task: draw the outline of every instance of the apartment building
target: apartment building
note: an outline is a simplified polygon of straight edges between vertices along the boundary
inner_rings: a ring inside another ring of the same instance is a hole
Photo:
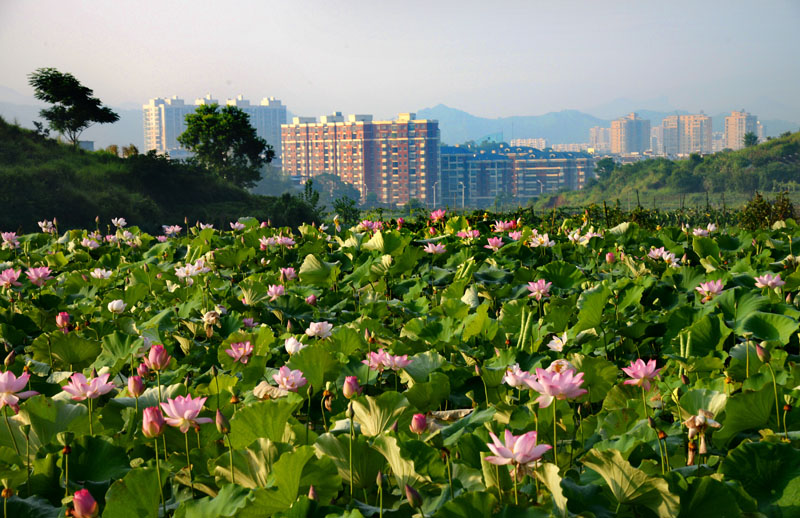
[[[692,153],[705,154],[713,152],[712,131],[712,118],[701,113],[694,115],[675,115],[666,117],[662,121],[662,146],[661,153],[672,156],[687,156]]]
[[[639,118],[636,113],[630,113],[629,115],[612,121],[610,132],[610,141],[611,153],[616,154],[621,154],[642,153],[648,150],[650,146],[650,121]]]
[[[732,111],[730,116],[725,117],[724,134],[725,147],[734,150],[742,149],[744,146],[744,137],[746,133],[752,133],[758,134],[758,122],[757,117],[742,110],[740,111]]]

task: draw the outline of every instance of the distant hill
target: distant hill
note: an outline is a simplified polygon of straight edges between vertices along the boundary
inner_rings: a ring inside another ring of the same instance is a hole
[[[535,116],[516,116],[490,119],[476,116],[463,111],[440,104],[430,108],[424,108],[416,112],[419,118],[438,119],[442,142],[448,144],[457,144],[472,140],[477,141],[488,135],[502,133],[502,139],[508,142],[513,138],[545,138],[551,143],[589,142],[589,129],[594,126],[607,126],[610,122],[575,110],[566,110]]]

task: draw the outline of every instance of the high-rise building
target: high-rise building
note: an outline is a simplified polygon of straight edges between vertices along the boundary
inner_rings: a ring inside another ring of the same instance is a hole
[[[531,147],[537,149],[545,149],[549,147],[548,142],[545,138],[520,138],[516,139],[512,139],[510,143],[512,147]]]
[[[250,123],[256,130],[258,136],[266,140],[267,144],[273,147],[276,158],[280,159],[281,155],[281,126],[287,122],[287,117],[286,106],[273,97],[263,98],[258,105],[251,104],[248,100],[244,99],[242,95],[238,95],[235,99],[227,99],[226,104],[238,107],[250,116]]]
[[[295,117],[292,123],[281,125],[284,173],[310,179],[319,174],[333,174],[358,189],[363,199],[373,193],[379,202],[403,205],[413,198],[426,203],[433,197],[432,189],[439,176],[439,136],[438,121],[417,119],[414,113],[402,113],[394,121],[373,121],[371,115],[350,115],[345,119],[340,112],[319,119]]]
[[[597,126],[590,129],[590,140],[589,144],[595,153],[606,153],[610,151],[611,147],[611,129]]]
[[[650,149],[653,155],[664,155],[664,130],[663,125],[651,127],[650,143]]]
[[[576,152],[558,152],[548,150],[544,151],[528,148],[513,148],[505,150],[504,154],[512,160],[512,187],[514,195],[519,203],[526,203],[529,199],[537,197],[543,194],[551,194],[563,189],[575,190],[584,188],[589,179],[594,178],[594,159],[588,153]]]
[[[724,135],[725,147],[734,150],[742,149],[744,146],[744,137],[746,133],[752,133],[758,134],[757,126],[758,122],[757,117],[742,110],[743,111],[732,111],[730,116],[725,117]]]
[[[712,119],[704,114],[696,115],[675,115],[664,118],[662,122],[663,135],[662,140],[662,153],[675,156],[686,155],[694,153],[704,154],[713,152],[712,139]]]
[[[143,107],[144,151],[154,150],[160,154],[167,153],[177,156],[187,153],[177,141],[177,137],[186,130],[185,116],[196,111],[197,106],[203,105],[220,104],[210,94],[195,100],[194,104],[188,104],[176,96],[167,99],[163,98],[150,99]],[[265,139],[273,148],[277,157],[280,157],[280,125],[286,122],[286,108],[280,101],[273,98],[264,98],[259,105],[252,105],[240,95],[235,99],[228,100],[226,104],[236,106],[250,115],[250,122],[256,129],[258,136]]]
[[[612,121],[610,134],[611,138],[611,153],[618,154],[643,153],[649,149],[650,145],[650,121],[639,118],[635,112],[616,120]]]

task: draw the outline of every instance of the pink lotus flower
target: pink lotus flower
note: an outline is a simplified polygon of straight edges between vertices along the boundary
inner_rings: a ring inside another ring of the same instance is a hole
[[[193,399],[190,394],[185,397],[179,396],[173,399],[168,399],[166,403],[161,403],[160,405],[166,417],[166,423],[174,427],[178,427],[182,433],[186,433],[191,425],[191,427],[199,428],[199,424],[210,423],[214,421],[210,418],[200,418],[198,416],[207,398],[204,397]]]
[[[100,244],[99,242],[93,239],[87,237],[82,239],[81,244],[83,246],[90,249],[95,249],[99,248]]]
[[[1,232],[0,236],[3,242],[2,244],[2,248],[12,248],[10,249],[18,248],[20,245],[17,237],[15,232]]]
[[[510,238],[515,241],[518,241],[521,237],[523,232],[519,231],[513,231],[508,233],[509,238]]]
[[[439,243],[433,244],[435,243],[429,243],[422,249],[427,253],[436,255],[445,253],[446,249],[445,245]]]
[[[480,231],[476,229],[469,229],[465,231],[464,230],[457,232],[457,236],[463,239],[471,239],[476,238],[480,236]]]
[[[709,234],[708,230],[700,228],[696,228],[692,231],[694,236],[707,237]]]
[[[284,346],[287,352],[291,355],[296,353],[306,347],[308,345],[293,337],[290,337],[285,340]]]
[[[535,229],[531,237],[529,242],[530,246],[535,248],[540,247],[553,247],[556,241],[550,240],[548,233],[540,234]]]
[[[89,380],[81,373],[73,373],[68,383],[62,387],[62,390],[73,396],[71,400],[80,401],[87,399],[95,399],[104,394],[108,393],[114,388],[114,384],[109,382],[110,373],[103,374]]]
[[[270,301],[275,301],[279,296],[283,296],[285,293],[285,289],[283,285],[270,285],[267,291],[267,295],[270,297]]]
[[[369,369],[377,371],[383,371],[385,367],[387,353],[383,349],[379,349],[378,353],[372,351],[367,354],[367,359],[362,361],[362,364],[368,365]]]
[[[126,226],[128,224],[127,223],[126,219],[122,217],[117,217],[119,218],[112,218],[111,221],[114,226],[118,228],[122,228]]]
[[[156,238],[159,243],[163,243],[167,241],[168,239],[168,237],[164,235],[160,235],[156,237]]]
[[[654,259],[660,259],[666,252],[664,247],[659,247],[661,248],[654,248],[649,251],[647,255],[649,258]]]
[[[356,376],[347,376],[344,382],[342,392],[346,399],[350,399],[353,397],[362,393],[363,389],[360,385]]]
[[[79,489],[73,496],[73,500],[72,502],[73,508],[70,514],[73,518],[96,518],[99,514],[99,509],[98,504],[87,489]]]
[[[327,322],[311,322],[308,329],[304,333],[310,337],[315,337],[323,339],[330,337],[333,325]]]
[[[533,431],[528,432],[520,436],[514,436],[510,430],[506,429],[504,434],[505,444],[499,440],[495,434],[490,431],[491,443],[487,445],[494,455],[485,457],[486,461],[496,465],[505,465],[509,464],[524,465],[528,465],[537,461],[552,447],[545,444],[537,445],[537,432]]]
[[[433,227],[429,227],[428,231],[431,236],[435,236],[437,232],[435,228]]]
[[[446,211],[442,209],[437,210],[433,211],[430,214],[430,218],[431,220],[434,224],[443,221],[445,217],[446,213]]]
[[[137,373],[140,377],[144,378],[148,375],[149,371],[148,367],[144,364],[142,362],[137,368]]]
[[[276,244],[276,239],[273,237],[261,237],[259,240],[260,245],[260,249],[263,251],[267,250],[268,247]]]
[[[7,289],[13,286],[19,286],[22,284],[18,280],[22,270],[14,270],[13,268],[9,268],[0,272],[0,286]]]
[[[654,379],[658,376],[661,369],[656,369],[656,362],[653,358],[646,363],[641,359],[637,359],[635,362],[631,362],[630,366],[621,369],[633,379],[623,381],[625,385],[635,385],[641,387],[646,391],[650,391],[650,381]]]
[[[297,278],[297,273],[293,267],[289,267],[285,268],[280,268],[280,279],[288,281],[293,280]]]
[[[276,244],[280,246],[284,246],[288,248],[293,247],[291,246],[295,245],[295,241],[290,237],[286,236],[278,236],[276,239]]]
[[[526,380],[529,379],[533,380],[536,377],[529,372],[521,370],[519,364],[515,364],[507,369],[502,381],[508,385],[515,388],[520,387],[527,387]]]
[[[758,288],[769,288],[771,289],[782,286],[786,283],[780,278],[780,274],[775,275],[774,278],[770,273],[766,273],[763,275],[755,278],[755,286]]]
[[[282,366],[279,370],[279,372],[273,375],[273,379],[277,382],[279,388],[290,391],[297,391],[297,389],[307,384],[307,381],[300,370],[294,370],[290,369],[286,366]]]
[[[704,297],[700,301],[704,303],[711,300],[722,292],[723,288],[723,282],[720,278],[719,280],[702,283],[698,287],[694,288]]]
[[[583,383],[583,372],[577,373],[570,369],[560,372],[550,372],[540,368],[536,368],[536,381],[526,381],[529,387],[541,395],[535,400],[540,406],[540,408],[546,408],[556,399],[562,400],[569,399],[573,399],[587,393],[587,390],[580,388]]]
[[[230,222],[229,224],[233,232],[234,231],[240,231],[245,229],[246,227],[243,223],[236,221],[238,222]]]
[[[113,272],[110,270],[100,268],[96,268],[90,272],[90,276],[96,279],[109,279],[112,275]]]
[[[182,227],[178,225],[166,226],[168,225],[163,225],[162,228],[166,236],[173,237],[179,235],[182,230]]]
[[[150,349],[147,357],[143,360],[148,369],[156,371],[160,371],[166,369],[170,363],[171,357],[162,344],[153,344]]]
[[[254,321],[254,318],[250,317],[246,317],[242,319],[243,325],[247,328],[253,328],[257,326],[259,324]]]
[[[32,268],[26,271],[26,275],[32,284],[41,287],[47,282],[45,281],[52,279],[50,268],[46,266]]]
[[[229,349],[224,350],[235,362],[239,362],[244,365],[247,364],[253,351],[253,347],[249,341],[232,343]]]
[[[428,427],[427,420],[425,414],[418,413],[413,415],[411,422],[409,426],[410,430],[415,434],[420,435],[426,431]]]
[[[541,299],[549,296],[549,290],[552,285],[552,282],[548,282],[543,279],[540,279],[534,282],[529,282],[527,287],[530,292],[529,297],[534,297],[538,301],[542,300]]]
[[[66,334],[69,332],[70,315],[66,312],[60,312],[56,317],[56,326],[60,329]]]
[[[616,257],[614,253],[612,252],[608,252],[606,255],[606,261],[608,264],[612,264],[616,262]]]
[[[397,371],[406,367],[413,361],[409,360],[407,355],[396,355],[384,354],[384,367],[393,371]]]
[[[561,373],[569,370],[576,371],[575,367],[568,361],[564,359],[556,359],[545,369],[549,372]]]
[[[308,304],[313,306],[316,305],[317,299],[316,295],[312,294],[307,297],[306,296],[305,302]]]
[[[516,222],[512,220],[507,221],[495,221],[494,227],[494,231],[499,233],[500,232],[504,232],[516,228]]]
[[[401,230],[404,224],[404,218],[400,217],[396,219],[397,223],[397,230]]]
[[[0,409],[8,406],[12,408],[16,414],[19,410],[19,400],[27,398],[38,394],[38,392],[32,391],[23,391],[29,381],[30,374],[24,373],[17,377],[10,370],[0,374]]]
[[[127,304],[120,299],[109,302],[107,307],[109,311],[113,314],[122,314],[127,306]]]
[[[503,246],[503,242],[502,238],[496,237],[492,237],[487,239],[487,245],[484,245],[484,248],[489,249],[496,252]]]
[[[148,438],[154,438],[159,436],[163,433],[166,422],[159,407],[149,407],[144,409],[143,414],[143,423],[142,428],[144,436]]]
[[[141,377],[137,375],[128,377],[128,391],[131,396],[135,397],[139,397],[144,391],[145,386],[143,381]]]
[[[38,225],[43,233],[55,233],[55,226],[53,221],[44,220],[38,222]]]

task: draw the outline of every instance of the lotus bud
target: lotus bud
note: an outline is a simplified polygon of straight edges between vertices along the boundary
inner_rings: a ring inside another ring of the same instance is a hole
[[[307,297],[306,296],[305,302],[310,305],[315,306],[317,301],[317,299],[316,295],[312,294]]]
[[[221,411],[217,408],[215,421],[217,429],[221,434],[226,435],[230,432],[230,423]]]
[[[137,368],[137,373],[140,377],[144,378],[148,376],[149,371],[148,367],[144,364],[140,364]]]
[[[755,348],[758,357],[760,361],[764,363],[768,363],[770,361],[771,357],[770,353],[760,344],[756,344]]]
[[[685,385],[689,385],[690,381],[687,375],[685,374],[681,374],[680,378],[683,384]]]
[[[4,361],[4,366],[9,367],[13,365],[15,361],[16,353],[12,350],[6,357]]]
[[[211,373],[213,377],[216,377],[218,374],[218,370],[216,366],[217,365],[212,365],[211,369]]]
[[[398,431],[398,423],[399,422],[395,421],[390,428],[390,431],[397,433]]]
[[[346,416],[348,419],[352,419],[354,416],[353,408],[352,407],[352,403],[349,403],[346,412]]]
[[[351,399],[357,395],[361,393],[362,389],[360,385],[356,376],[347,376],[344,383],[342,393],[347,399]]]
[[[292,324],[290,320],[288,320],[286,325],[287,331],[287,332],[291,332],[292,326]]]
[[[127,305],[121,300],[118,299],[108,303],[108,310],[113,314],[119,314],[123,313]]]
[[[376,477],[376,484],[379,488],[383,486],[385,482],[385,475],[381,472],[383,471],[379,471]]]
[[[429,229],[429,234],[432,236],[436,234],[436,232],[435,228],[431,227]]]
[[[96,518],[99,514],[99,508],[98,504],[87,489],[82,489],[75,492],[72,504],[73,504],[72,515],[73,518]]]
[[[414,433],[420,435],[427,430],[427,420],[425,414],[414,414],[410,424],[410,430]]]
[[[131,396],[135,397],[139,397],[144,391],[144,385],[143,381],[141,377],[137,375],[128,377],[128,391]]]
[[[168,367],[171,358],[162,344],[155,344],[151,346],[148,357],[144,360],[146,365],[152,370],[158,371],[163,370]]]
[[[615,254],[612,252],[608,252],[605,257],[607,263],[609,264],[613,264],[616,260]]]
[[[417,509],[421,508],[422,504],[422,499],[420,495],[414,488],[407,484],[405,484],[405,493],[408,500],[412,508]]]
[[[308,496],[309,500],[318,501],[318,496],[316,491],[314,487],[314,485],[310,485],[308,493]]]
[[[401,217],[397,219],[397,229],[400,230],[401,230],[404,224],[404,218]]]
[[[148,438],[154,438],[160,436],[166,426],[166,422],[159,408],[157,407],[149,407],[144,409],[143,414],[143,423],[142,428],[144,436]]]
[[[655,430],[656,428],[656,423],[652,416],[648,416],[648,424],[651,428]]]
[[[69,330],[70,317],[69,313],[65,312],[60,312],[56,317],[56,324],[58,328],[62,330],[66,334]]]

